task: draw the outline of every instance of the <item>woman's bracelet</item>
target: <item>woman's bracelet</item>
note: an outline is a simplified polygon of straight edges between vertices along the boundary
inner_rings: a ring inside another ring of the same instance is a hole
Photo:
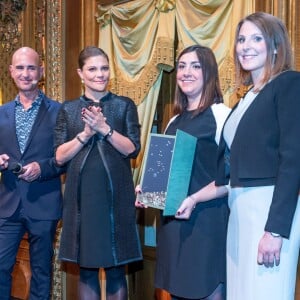
[[[194,204],[193,209],[195,209],[197,203],[196,200],[191,196],[193,195],[189,195],[188,198],[190,198],[193,202],[193,206]]]
[[[79,133],[77,136],[76,134],[76,139],[83,145],[87,144],[80,138]]]
[[[111,126],[107,134],[104,135],[103,138],[105,141],[108,137],[112,136],[113,132],[113,128],[112,130]]]

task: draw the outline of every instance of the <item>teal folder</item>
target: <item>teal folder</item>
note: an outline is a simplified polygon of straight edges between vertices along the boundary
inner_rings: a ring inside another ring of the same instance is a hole
[[[141,184],[142,193],[137,195],[138,200],[142,202],[147,206],[159,209],[164,209],[165,205],[166,194],[171,163],[172,157],[175,141],[175,136],[161,134],[157,134],[151,133],[146,147],[145,157],[146,157],[145,165],[143,167],[141,181],[140,186]]]
[[[150,138],[148,142],[146,153],[146,162],[142,172],[141,187],[142,193],[138,195],[138,200],[142,202],[147,206],[163,210],[163,215],[174,215],[182,201],[187,196],[192,168],[197,140],[198,139],[178,129],[175,136],[159,134],[150,134]]]
[[[177,130],[170,170],[170,174],[169,176],[164,210],[163,213],[164,216],[174,216],[183,200],[187,197],[189,186],[195,152],[197,142],[197,138],[180,130]]]

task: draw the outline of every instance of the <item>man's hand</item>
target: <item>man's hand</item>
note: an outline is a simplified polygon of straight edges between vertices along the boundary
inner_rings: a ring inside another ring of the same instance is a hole
[[[9,157],[7,154],[1,154],[0,157],[0,170],[2,170],[7,169],[8,165]]]
[[[22,167],[26,171],[17,177],[20,179],[22,179],[28,182],[31,182],[35,180],[41,175],[41,171],[40,166],[37,162],[33,162],[28,164]]]

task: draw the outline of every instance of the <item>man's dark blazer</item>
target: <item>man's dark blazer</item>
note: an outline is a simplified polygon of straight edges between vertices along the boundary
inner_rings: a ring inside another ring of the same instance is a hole
[[[289,236],[291,226],[298,199],[300,184],[300,72],[288,71],[279,75],[267,84],[256,97],[241,119],[233,140],[230,151],[230,186],[237,186],[246,187],[275,185],[272,202],[265,230],[278,233],[285,237]],[[222,135],[220,142],[219,151],[217,185],[228,184],[225,174],[225,164],[224,155],[226,146]]]
[[[54,161],[53,136],[53,132],[56,121],[57,114],[60,107],[59,103],[44,96],[41,103],[36,119],[34,123],[23,154],[21,154],[16,134],[15,117],[15,100],[0,106],[0,154],[7,154],[10,158],[9,163],[17,162],[25,165],[35,161],[39,163],[41,170],[41,174],[40,178],[30,183],[23,180],[19,180],[15,174],[10,170],[4,170],[1,172],[0,187],[0,218],[6,218],[11,216],[16,211],[21,201],[26,215],[37,220],[55,220],[61,217],[62,204],[60,175],[63,169],[56,167]]]

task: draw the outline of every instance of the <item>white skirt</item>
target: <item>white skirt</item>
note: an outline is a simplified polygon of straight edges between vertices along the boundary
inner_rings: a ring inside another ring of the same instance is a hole
[[[295,289],[300,240],[300,209],[299,200],[297,206],[289,239],[283,239],[283,243],[280,260],[280,265],[269,268],[257,264],[257,260],[258,244],[264,233],[264,229],[268,215],[274,188],[272,185],[266,187],[244,188],[231,188],[229,194],[229,200],[230,214],[228,227],[227,246],[227,300],[294,300]]]

